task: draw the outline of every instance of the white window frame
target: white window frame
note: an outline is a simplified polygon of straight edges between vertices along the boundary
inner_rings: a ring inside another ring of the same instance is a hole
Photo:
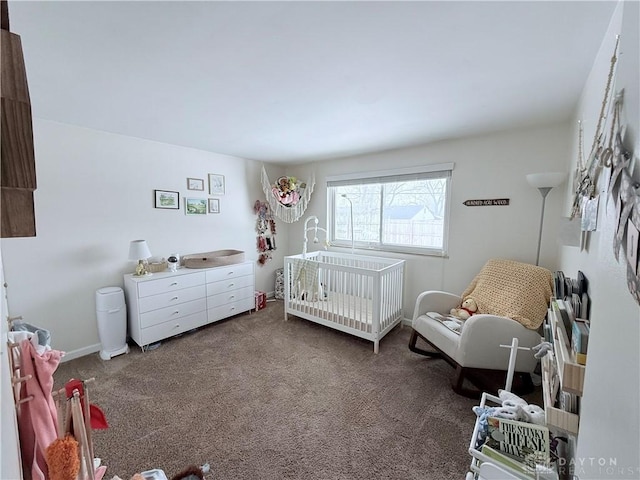
[[[336,205],[335,198],[332,188],[337,186],[362,183],[381,183],[402,181],[404,176],[408,180],[417,175],[426,174],[441,174],[446,181],[443,234],[443,244],[442,249],[393,245],[385,244],[381,242],[366,242],[358,241],[354,242],[354,248],[360,250],[372,250],[445,257],[447,257],[450,219],[451,181],[454,164],[454,162],[388,170],[351,173],[326,177],[327,201],[327,224],[329,237],[331,245],[339,247],[352,248],[351,241],[335,240],[334,221],[335,209]]]

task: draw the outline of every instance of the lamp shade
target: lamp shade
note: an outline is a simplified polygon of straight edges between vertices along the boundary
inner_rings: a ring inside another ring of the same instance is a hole
[[[151,253],[147,244],[146,240],[134,240],[130,242],[129,255],[129,260],[133,261],[137,261],[142,259],[146,259],[151,257]]]
[[[527,182],[533,187],[538,188],[553,188],[558,186],[564,182],[567,173],[561,172],[547,172],[545,173],[534,173],[526,175]]]

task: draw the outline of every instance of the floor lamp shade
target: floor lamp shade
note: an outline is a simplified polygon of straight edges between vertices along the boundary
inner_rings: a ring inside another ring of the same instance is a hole
[[[547,172],[545,173],[534,173],[526,175],[527,182],[533,187],[538,188],[553,188],[559,186],[564,180],[567,175],[563,172]]]

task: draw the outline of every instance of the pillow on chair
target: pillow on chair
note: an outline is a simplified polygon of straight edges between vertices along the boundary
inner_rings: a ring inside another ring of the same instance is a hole
[[[534,330],[538,329],[544,320],[552,293],[552,272],[542,267],[510,260],[500,259],[490,259],[463,293],[461,298],[472,297],[478,305],[478,313],[490,314],[510,318],[517,321],[527,328]]]

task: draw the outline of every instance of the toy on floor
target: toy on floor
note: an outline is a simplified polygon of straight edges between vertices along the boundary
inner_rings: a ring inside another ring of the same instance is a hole
[[[193,466],[188,467],[188,468],[172,477],[171,480],[204,480],[203,472],[201,467]]]
[[[459,308],[454,308],[450,310],[450,314],[459,319],[464,320],[477,313],[478,307],[474,299],[470,297],[466,297]]]

